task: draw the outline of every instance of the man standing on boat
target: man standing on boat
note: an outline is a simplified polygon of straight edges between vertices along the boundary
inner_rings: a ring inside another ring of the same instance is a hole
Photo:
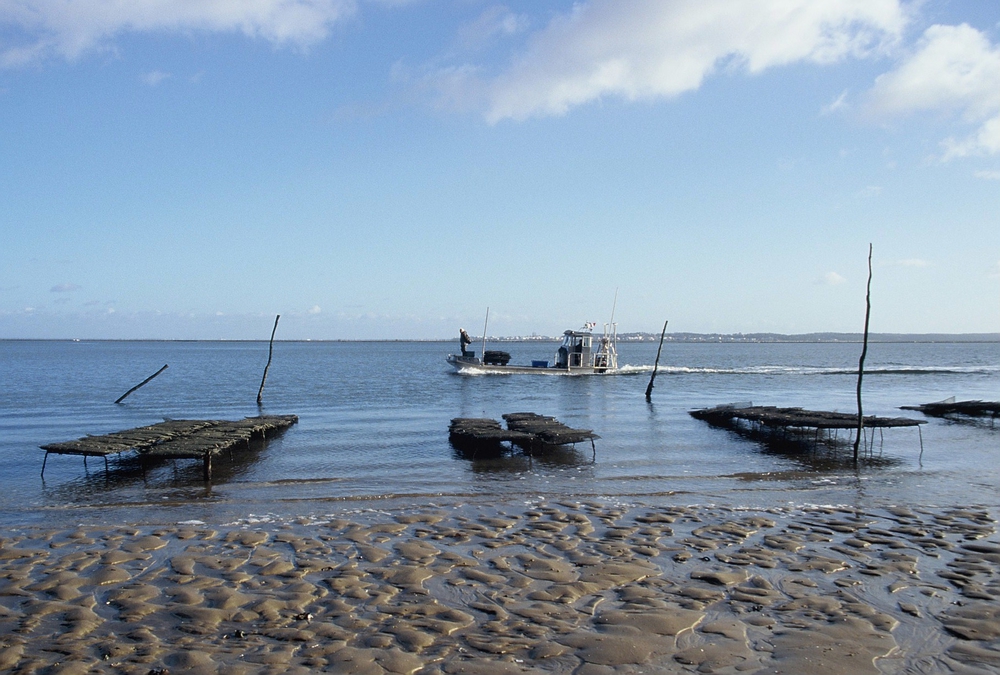
[[[467,348],[472,342],[470,337],[464,328],[460,328],[460,339],[461,353],[463,357],[471,355],[467,352]]]

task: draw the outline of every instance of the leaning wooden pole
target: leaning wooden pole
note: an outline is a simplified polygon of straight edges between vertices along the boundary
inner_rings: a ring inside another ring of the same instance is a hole
[[[115,401],[116,405],[120,403],[128,396],[135,391],[149,382],[168,368],[168,364],[164,364],[158,371],[127,391]]]
[[[661,355],[662,347],[668,322],[668,319],[664,324],[658,349],[654,364],[654,368],[651,375],[648,385],[645,392],[645,397],[647,401],[651,401],[651,395],[654,385],[654,381],[657,374],[659,360]]]
[[[863,338],[863,347],[859,361],[859,366],[857,382],[857,398],[858,414],[856,436],[853,448],[853,456],[855,463],[858,461],[859,446],[863,429],[862,390],[862,383],[864,367],[864,363],[867,352],[871,303],[872,259],[872,246],[870,243],[868,261],[868,278],[866,296],[866,309]]]
[[[273,346],[274,338],[279,318],[280,320],[280,314],[276,316],[269,344],[269,354],[267,363],[265,367],[259,390],[257,396],[257,404],[259,407],[262,403],[262,394],[267,377],[273,354]]]

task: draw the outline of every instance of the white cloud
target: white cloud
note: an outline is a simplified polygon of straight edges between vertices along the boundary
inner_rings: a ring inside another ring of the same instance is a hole
[[[942,142],[945,151],[943,155],[945,161],[959,157],[988,154],[1000,154],[1000,110],[998,116],[986,121],[975,134],[964,139],[957,139],[949,138]]]
[[[942,142],[944,160],[976,154],[1000,154],[1000,47],[993,45],[985,34],[963,23],[958,26],[935,25],[928,28],[914,50],[893,70],[879,77],[869,94],[870,108],[878,114],[904,114],[919,111],[932,111],[958,114],[965,123],[979,126],[975,132],[963,139],[949,138]]]
[[[487,84],[486,118],[493,123],[506,118],[521,120],[535,115],[562,115],[573,107],[612,95],[629,101],[673,96],[698,88],[706,77],[723,67],[755,74],[773,67],[802,62],[825,64],[882,50],[898,40],[907,18],[899,0],[632,0],[591,0],[576,4],[571,12],[558,16],[532,38],[508,69]]]
[[[517,14],[502,6],[494,6],[487,9],[475,20],[464,25],[459,29],[458,36],[459,45],[465,49],[478,49],[498,38],[508,37],[526,31],[530,23],[526,16]]]
[[[846,279],[838,273],[832,271],[825,274],[817,283],[823,285],[839,285],[845,283]]]
[[[821,114],[827,115],[832,114],[849,107],[849,105],[847,101],[848,91],[844,90],[836,99],[826,106],[821,109]]]
[[[986,180],[996,180],[1000,181],[1000,171],[987,171],[976,171],[974,175],[978,178]]]
[[[319,305],[315,305],[309,309],[308,312],[310,314],[318,314],[322,311]]]
[[[123,3],[104,0],[0,0],[0,22],[10,27],[5,41],[0,44],[0,67],[12,67],[37,62],[53,55],[73,59],[91,50],[109,47],[113,37],[122,33],[206,30],[221,32],[239,32],[251,37],[262,38],[279,45],[291,44],[302,48],[325,38],[332,23],[355,12],[357,0],[129,0]]]
[[[910,258],[908,259],[903,259],[895,261],[895,265],[903,267],[916,267],[921,268],[930,266],[929,262],[925,260],[917,258]]]
[[[146,73],[142,76],[142,81],[151,86],[156,86],[163,81],[172,77],[173,76],[169,73],[157,70]]]

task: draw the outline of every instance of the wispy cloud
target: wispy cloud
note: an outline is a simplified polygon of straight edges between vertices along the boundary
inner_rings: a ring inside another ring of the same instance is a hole
[[[987,171],[976,171],[974,174],[975,177],[986,180],[995,180],[1000,181],[1000,171]]]
[[[162,82],[172,77],[173,76],[169,73],[157,70],[145,73],[142,77],[143,82],[150,86],[156,86]]]
[[[833,114],[848,108],[849,106],[847,101],[848,91],[844,90],[836,99],[826,106],[821,109],[821,114],[826,115]]]
[[[52,56],[74,59],[89,51],[111,47],[116,36],[127,33],[182,31],[236,32],[282,45],[307,46],[325,38],[333,24],[356,11],[357,0],[256,0],[249,2],[234,0],[208,0],[173,2],[158,0],[130,0],[126,2],[108,2],[104,0],[0,0],[0,16],[8,28],[6,41],[0,49],[0,67],[13,67],[36,63]]]
[[[757,74],[770,68],[802,62],[826,64],[883,50],[898,40],[908,18],[899,0],[632,0],[592,0],[576,3],[571,11],[556,16],[546,27],[532,35],[517,57],[497,76],[477,81],[466,67],[445,69],[441,85],[446,97],[459,100],[481,94],[487,120],[494,123],[504,119],[522,120],[533,116],[562,115],[574,107],[609,96],[631,101],[670,97],[699,88],[706,77],[722,69]]]
[[[308,311],[309,314],[313,314],[313,315],[322,313],[321,312],[321,307],[318,305],[313,305]]]
[[[72,292],[80,289],[80,286],[72,283],[62,283],[54,286],[50,288],[50,292],[59,293],[63,293]]]
[[[972,134],[960,139],[949,138],[942,141],[942,159],[947,160],[967,156],[1000,153],[1000,48],[992,43],[986,34],[966,24],[956,26],[936,25],[927,29],[913,51],[893,70],[879,77],[869,94],[869,109],[880,115],[906,114],[918,111],[946,112],[956,114],[965,124],[977,127]]]
[[[816,283],[820,285],[840,285],[846,282],[845,278],[836,272],[831,271],[822,276]]]
[[[529,20],[525,15],[512,12],[506,7],[498,5],[488,8],[474,21],[465,24],[458,30],[458,43],[461,48],[467,50],[477,50],[489,45],[500,38],[504,38],[521,33],[527,30],[530,24]]]

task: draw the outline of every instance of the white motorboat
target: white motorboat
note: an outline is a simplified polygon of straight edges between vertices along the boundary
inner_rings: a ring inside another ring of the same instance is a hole
[[[589,323],[579,330],[565,330],[563,339],[552,360],[532,360],[529,365],[509,365],[510,356],[507,352],[496,350],[485,350],[485,338],[483,342],[483,352],[481,358],[472,351],[467,351],[463,354],[451,354],[446,359],[460,374],[482,374],[487,373],[522,374],[577,375],[604,374],[618,369],[617,350],[617,324],[605,324],[603,335],[595,336],[592,331],[596,324]]]

